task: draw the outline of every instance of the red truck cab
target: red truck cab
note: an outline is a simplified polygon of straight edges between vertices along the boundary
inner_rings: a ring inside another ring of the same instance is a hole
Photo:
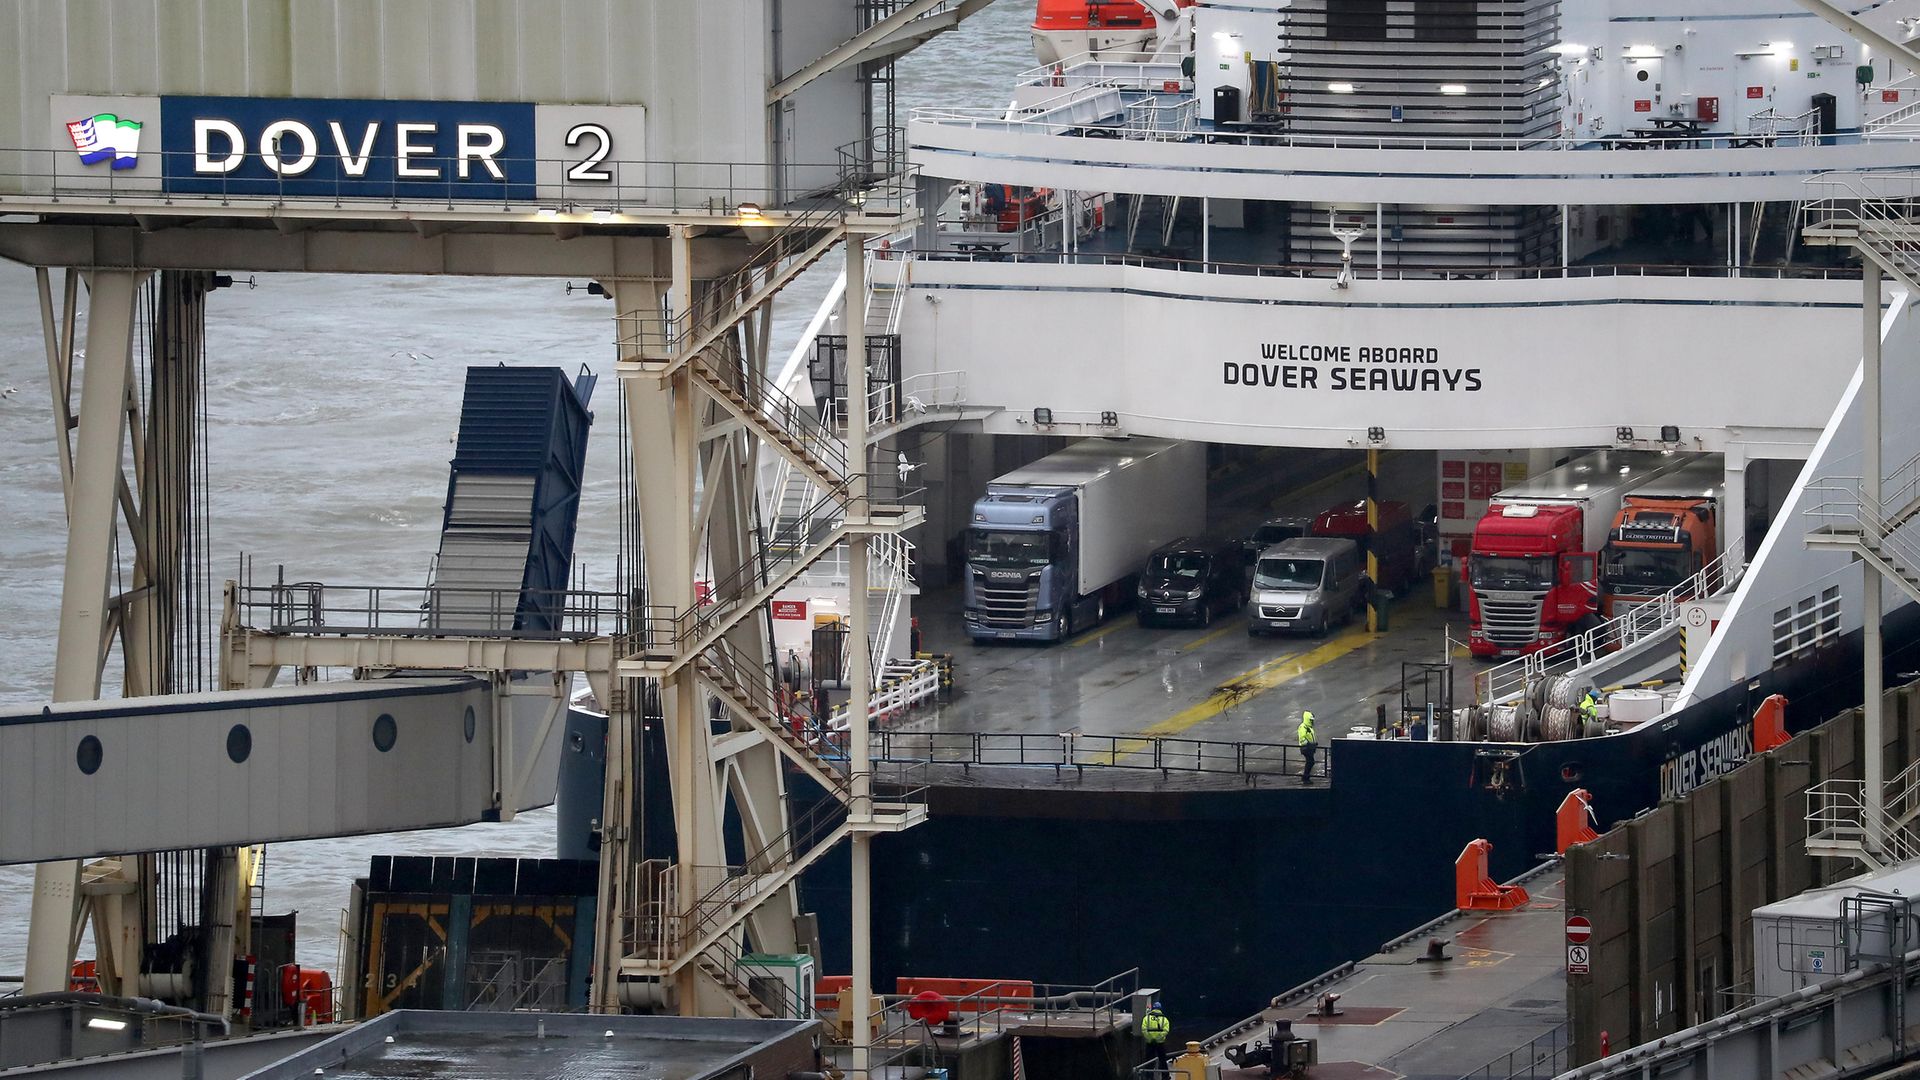
[[[1476,658],[1509,657],[1537,651],[1585,629],[1596,621],[1596,553],[1581,551],[1584,534],[1583,508],[1572,505],[1495,503],[1475,529],[1467,567],[1470,614],[1469,649]]]

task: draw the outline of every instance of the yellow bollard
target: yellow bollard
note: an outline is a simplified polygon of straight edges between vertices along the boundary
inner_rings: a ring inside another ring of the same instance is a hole
[[[1170,1063],[1170,1071],[1175,1080],[1208,1080],[1208,1060],[1198,1042],[1191,1041],[1186,1044],[1186,1051]]]

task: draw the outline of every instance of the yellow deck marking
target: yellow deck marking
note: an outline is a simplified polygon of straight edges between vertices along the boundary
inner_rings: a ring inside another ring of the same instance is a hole
[[[1145,736],[1174,736],[1276,687],[1284,684],[1372,642],[1380,635],[1368,633],[1361,624],[1304,654],[1279,656],[1228,681],[1203,700],[1146,729]],[[1147,746],[1146,738],[1120,740],[1111,755],[1096,755],[1091,764],[1110,764]]]
[[[1234,621],[1225,627],[1213,631],[1181,647],[1180,652],[1189,652],[1208,644],[1221,637],[1237,630],[1243,630],[1246,624],[1244,619]]]
[[[1122,628],[1127,624],[1116,620],[1110,625],[1097,631],[1077,637],[1069,642],[1069,647],[1080,647],[1098,640]]]

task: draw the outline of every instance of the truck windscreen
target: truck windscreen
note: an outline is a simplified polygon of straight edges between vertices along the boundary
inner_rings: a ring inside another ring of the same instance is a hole
[[[1554,560],[1550,557],[1507,557],[1474,555],[1471,560],[1471,576],[1475,585],[1491,589],[1542,591],[1550,590],[1555,583]]]
[[[968,531],[967,556],[969,563],[985,567],[1014,568],[1028,568],[1048,565],[1053,547],[1051,533],[1039,531],[1012,531],[973,529]]]
[[[1321,585],[1324,572],[1324,562],[1314,559],[1271,557],[1260,559],[1257,564],[1254,584],[1257,588],[1278,589],[1314,589]]]
[[[1690,553],[1682,550],[1611,549],[1603,575],[1608,582],[1647,586],[1672,586],[1680,584],[1689,575],[1691,562]]]

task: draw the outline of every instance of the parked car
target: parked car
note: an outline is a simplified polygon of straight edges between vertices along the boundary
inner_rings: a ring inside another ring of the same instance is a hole
[[[1286,516],[1269,519],[1257,527],[1240,543],[1248,567],[1267,549],[1286,540],[1309,535],[1314,518],[1303,516]]]
[[[1250,593],[1249,636],[1284,630],[1301,630],[1323,635],[1333,625],[1345,623],[1360,610],[1363,599],[1364,563],[1357,545],[1348,538],[1301,537],[1282,542],[1264,551],[1256,563]]]
[[[1161,546],[1150,555],[1136,587],[1136,611],[1139,624],[1173,623],[1208,626],[1216,615],[1237,609],[1245,600],[1245,566],[1240,544],[1219,539],[1185,537]]]

